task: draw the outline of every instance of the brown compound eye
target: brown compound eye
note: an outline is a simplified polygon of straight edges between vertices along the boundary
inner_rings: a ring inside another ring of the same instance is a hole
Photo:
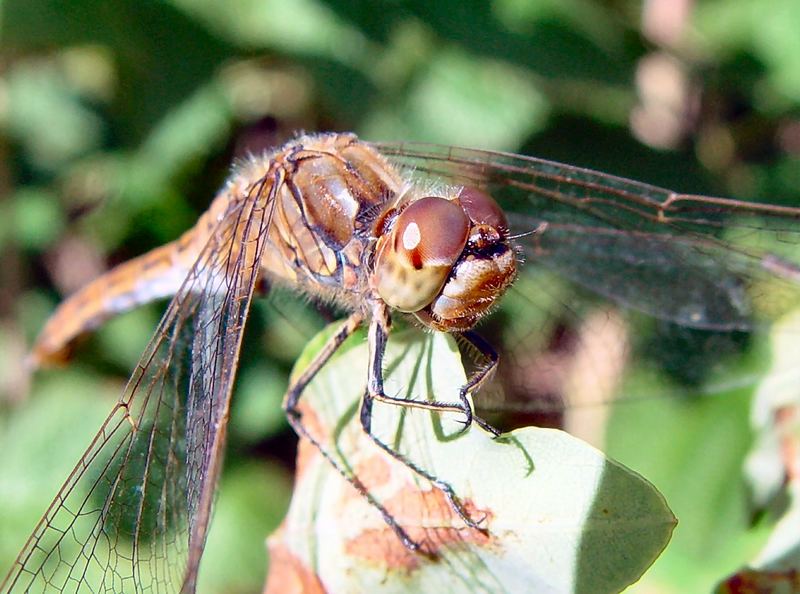
[[[467,214],[472,222],[478,225],[487,225],[503,233],[507,232],[508,228],[508,224],[507,219],[502,209],[490,195],[477,188],[468,186],[461,189],[458,195],[458,199],[463,209]]]
[[[398,216],[390,233],[379,241],[374,272],[375,285],[379,295],[390,306],[405,312],[419,311],[433,300],[447,279],[451,269],[463,251],[470,231],[470,221],[461,206],[454,202],[438,197],[426,197],[412,203]]]
[[[463,209],[453,202],[440,197],[425,197],[411,204],[399,215],[395,225],[394,249],[404,257],[417,269],[428,266],[451,266],[459,256],[465,244],[470,225]]]

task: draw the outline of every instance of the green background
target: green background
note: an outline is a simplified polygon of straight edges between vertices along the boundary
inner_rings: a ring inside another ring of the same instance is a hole
[[[30,385],[20,365],[26,349],[59,299],[106,268],[172,239],[191,225],[226,177],[233,159],[281,143],[296,131],[351,130],[371,140],[421,140],[514,151],[590,167],[685,191],[800,204],[800,34],[800,4],[793,0],[735,0],[696,2],[672,30],[669,25],[679,2],[648,2],[670,10],[646,19],[641,2],[568,0],[432,1],[238,0],[108,1],[1,0],[0,9],[0,435],[0,572],[4,571],[114,402],[157,322],[162,305],[144,308],[107,325],[82,347],[70,368],[37,374]],[[634,592],[702,592],[755,554],[765,529],[750,532],[739,465],[748,445],[746,392],[700,402],[690,413],[673,403],[643,414],[630,407],[611,421],[611,452],[662,488],[681,521],[670,552]],[[278,406],[293,359],[324,320],[293,299],[280,295],[254,309],[234,403],[226,468],[202,574],[206,592],[256,592],[266,570],[264,537],[281,518],[290,494],[293,441]]]

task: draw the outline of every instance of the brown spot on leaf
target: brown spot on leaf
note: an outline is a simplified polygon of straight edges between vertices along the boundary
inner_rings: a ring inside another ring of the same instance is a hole
[[[327,443],[328,435],[328,429],[320,421],[312,406],[307,406],[301,401],[299,407],[301,415],[301,421],[308,433],[321,443]],[[305,438],[300,438],[298,444],[298,451],[296,465],[296,480],[301,478],[312,459],[320,455],[319,450]]]
[[[263,594],[325,594],[326,590],[319,578],[303,561],[291,553],[280,540],[281,530],[268,541],[269,557],[269,573]]]
[[[489,531],[492,515],[489,510],[479,510],[469,499],[462,503],[465,513],[476,522],[482,524],[480,529],[467,526],[440,490],[435,488],[421,492],[416,485],[409,483],[395,496],[385,501],[386,508],[404,529],[412,540],[421,545],[421,550],[417,552],[410,551],[389,526],[366,529],[346,543],[345,549],[348,554],[373,564],[383,566],[388,570],[415,571],[423,562],[438,558],[446,549],[465,544],[487,548],[494,541]]]
[[[391,469],[389,463],[381,455],[375,455],[359,461],[355,469],[355,474],[362,483],[370,489],[374,489],[379,488],[387,484],[391,478]]]

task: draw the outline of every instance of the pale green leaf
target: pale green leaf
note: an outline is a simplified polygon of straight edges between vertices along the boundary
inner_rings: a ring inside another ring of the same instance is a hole
[[[373,432],[415,464],[451,485],[473,519],[479,520],[486,533],[467,527],[439,491],[400,462],[386,455],[361,431],[357,407],[365,385],[367,347],[362,336],[320,372],[304,394],[303,417],[307,427],[342,466],[355,473],[371,494],[387,508],[411,537],[435,554],[432,558],[408,551],[372,506],[338,475],[331,465],[306,443],[302,445],[295,494],[283,529],[269,543],[276,558],[292,560],[292,569],[307,577],[309,572],[330,592],[469,592],[617,592],[638,579],[667,544],[676,521],[661,496],[646,480],[605,457],[601,452],[564,432],[526,427],[496,440],[475,425],[460,435],[460,415],[375,403]],[[387,395],[454,401],[466,377],[452,336],[408,331],[392,334],[384,363]],[[286,567],[277,567],[267,591],[282,591]],[[305,352],[296,371],[303,369],[323,339],[319,336]]]

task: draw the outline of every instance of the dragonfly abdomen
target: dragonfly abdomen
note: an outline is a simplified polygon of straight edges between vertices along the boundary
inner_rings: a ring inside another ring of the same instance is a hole
[[[27,360],[32,369],[62,363],[69,357],[71,345],[76,338],[95,329],[110,318],[152,301],[173,295],[186,277],[189,268],[197,256],[197,242],[193,241],[193,232],[189,231],[181,238],[119,265],[73,294],[61,304],[49,319],[33,346]]]

